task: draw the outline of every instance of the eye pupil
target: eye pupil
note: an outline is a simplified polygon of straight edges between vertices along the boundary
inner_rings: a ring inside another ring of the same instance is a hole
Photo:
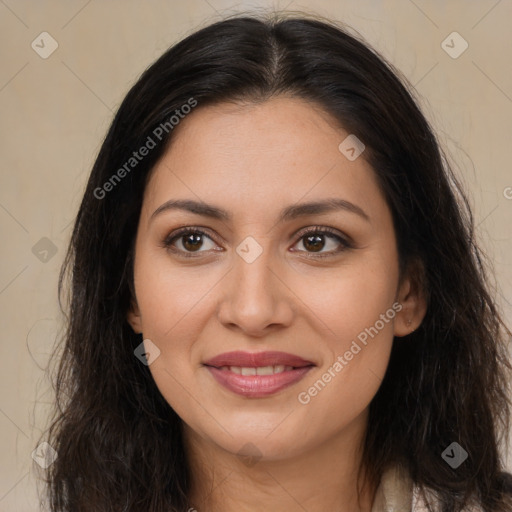
[[[203,241],[202,240],[202,235],[197,233],[190,233],[190,234],[183,236],[183,245],[187,250],[194,251],[198,249],[202,246]]]
[[[316,252],[320,251],[324,247],[325,243],[324,236],[322,235],[314,234],[316,235],[311,235],[307,236],[305,240],[304,245],[307,249]]]

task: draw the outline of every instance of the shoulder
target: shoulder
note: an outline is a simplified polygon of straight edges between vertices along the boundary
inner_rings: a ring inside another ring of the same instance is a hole
[[[418,487],[414,485],[412,487],[412,497],[411,512],[429,512],[429,511],[425,503],[424,497],[422,496]],[[502,493],[512,496],[512,474],[503,472],[499,475],[500,481],[500,488]],[[465,508],[463,512],[483,512],[483,507],[474,504]],[[427,490],[426,492],[427,496],[432,503],[436,503],[437,501],[434,493]]]
[[[430,512],[426,504],[425,497],[431,504],[436,505],[438,501],[434,492],[427,489],[424,496],[418,486],[414,485],[410,477],[403,469],[396,466],[388,469],[382,476],[381,481],[376,494],[372,510],[371,512]],[[503,474],[503,483],[502,488],[504,492],[512,492],[512,475],[507,474]],[[482,508],[477,506],[473,506],[465,508],[465,512],[483,512]]]
[[[411,512],[430,512],[430,510],[427,506],[424,498],[417,486],[413,486],[412,495],[412,499]],[[437,506],[438,502],[436,495],[432,492],[427,490],[426,493],[429,503],[434,504]],[[484,512],[480,506],[476,505],[472,505],[464,508],[464,512]],[[436,512],[442,509],[435,508]]]

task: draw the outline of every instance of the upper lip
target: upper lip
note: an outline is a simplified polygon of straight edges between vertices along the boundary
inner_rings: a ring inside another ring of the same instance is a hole
[[[311,366],[315,364],[296,355],[284,352],[272,351],[259,352],[255,353],[240,351],[233,351],[220,354],[204,362],[204,365],[220,368],[224,366],[249,367],[258,367],[284,365],[285,366],[300,367]]]

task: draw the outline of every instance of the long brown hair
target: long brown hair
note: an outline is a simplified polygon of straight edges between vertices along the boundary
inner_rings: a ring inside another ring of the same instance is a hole
[[[142,339],[127,325],[126,316],[133,290],[133,245],[147,177],[173,137],[173,130],[164,131],[155,148],[117,181],[111,178],[152,133],[193,97],[199,107],[224,101],[261,101],[281,92],[306,99],[322,107],[367,145],[364,155],[374,170],[393,215],[402,270],[419,262],[423,270],[422,284],[428,296],[428,312],[420,327],[404,339],[395,339],[387,373],[370,407],[363,462],[368,477],[376,484],[385,469],[395,463],[406,469],[419,489],[433,489],[444,511],[459,511],[474,497],[487,512],[503,512],[512,510],[498,445],[509,429],[508,362],[506,352],[507,329],[490,294],[481,254],[475,242],[472,216],[463,193],[408,85],[396,70],[350,30],[314,18],[277,16],[267,19],[250,16],[239,16],[204,27],[172,47],[141,75],[120,106],[94,164],[75,223],[58,290],[70,289],[69,320],[55,382],[57,406],[46,438],[59,455],[48,471],[48,493],[51,511],[186,512],[190,476],[181,435],[181,420],[161,396],[148,369],[133,354]],[[440,455],[454,441],[468,453],[468,459],[455,470]]]

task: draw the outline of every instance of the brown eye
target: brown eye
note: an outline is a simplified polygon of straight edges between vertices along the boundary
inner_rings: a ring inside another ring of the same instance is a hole
[[[191,253],[201,253],[216,249],[217,246],[210,236],[206,233],[200,230],[194,229],[183,229],[168,236],[163,242],[163,246],[183,255],[188,255]]]
[[[321,251],[325,245],[324,235],[320,235],[316,234],[317,235],[309,235],[303,238],[303,244],[305,248],[309,251],[316,252]]]
[[[202,244],[203,244],[202,235],[197,233],[190,233],[192,234],[183,235],[181,238],[183,247],[189,251],[196,251],[201,248]]]
[[[299,241],[294,245],[299,247],[292,250],[295,252],[311,253],[313,255],[317,254],[320,257],[332,256],[352,247],[350,243],[341,236],[329,228],[316,228],[314,229],[310,229],[299,234]]]

